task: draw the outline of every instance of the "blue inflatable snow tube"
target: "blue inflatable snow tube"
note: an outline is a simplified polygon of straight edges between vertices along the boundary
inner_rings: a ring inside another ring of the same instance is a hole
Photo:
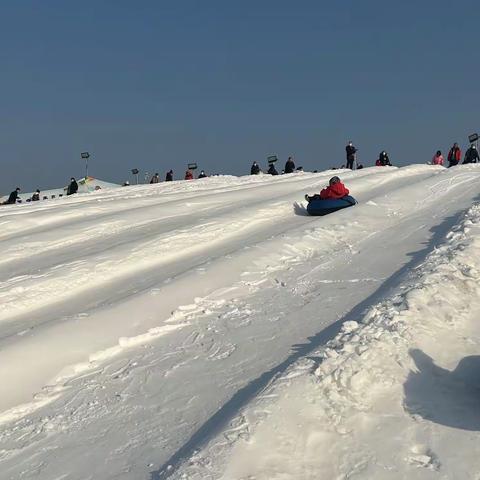
[[[309,202],[307,207],[307,211],[310,215],[317,216],[323,216],[341,209],[349,207],[354,205],[358,202],[352,197],[350,196],[346,196],[339,199],[314,199]]]

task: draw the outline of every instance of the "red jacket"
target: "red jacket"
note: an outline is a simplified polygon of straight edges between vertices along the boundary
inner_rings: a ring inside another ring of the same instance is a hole
[[[349,195],[349,191],[342,182],[338,182],[323,189],[320,193],[320,199],[337,199]]]
[[[451,162],[456,162],[458,163],[461,159],[461,151],[459,147],[452,147],[449,152],[448,157],[448,161]]]
[[[189,180],[193,179],[193,175],[191,171],[189,170],[187,170],[185,174],[185,180]]]

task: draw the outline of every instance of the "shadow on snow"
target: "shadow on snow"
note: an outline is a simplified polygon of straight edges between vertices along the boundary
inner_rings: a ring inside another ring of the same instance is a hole
[[[313,336],[309,337],[306,343],[292,345],[292,352],[284,361],[255,379],[239,390],[214,414],[202,425],[197,429],[186,443],[182,446],[162,465],[157,470],[150,472],[150,480],[163,480],[173,475],[183,462],[207,444],[209,440],[222,431],[237,414],[276,377],[281,375],[289,367],[300,358],[308,356],[337,335],[345,321],[360,319],[367,308],[385,298],[402,280],[414,267],[424,260],[434,247],[443,241],[447,232],[463,218],[464,210],[446,218],[441,224],[431,228],[432,236],[421,250],[409,253],[410,259],[407,263],[389,277],[374,293],[358,304],[342,318]],[[317,357],[309,357],[319,364],[322,360]],[[475,199],[480,200],[480,196]]]
[[[412,349],[410,353],[418,370],[410,373],[404,385],[404,407],[407,412],[438,424],[463,430],[480,431],[480,411],[478,407],[480,396],[480,356],[468,356],[461,359],[456,368],[452,372],[436,365],[431,358],[419,349]]]

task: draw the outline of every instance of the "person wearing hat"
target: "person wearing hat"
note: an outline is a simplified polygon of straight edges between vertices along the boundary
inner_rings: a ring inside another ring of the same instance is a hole
[[[71,177],[71,181],[68,187],[67,188],[67,196],[74,194],[78,192],[78,185],[74,177]]]
[[[21,189],[18,187],[13,191],[11,192],[8,198],[4,203],[3,201],[3,205],[14,204],[16,204],[17,200],[19,197],[19,193]]]
[[[251,167],[251,175],[258,175],[260,172],[260,168],[257,162],[255,161],[254,161]]]
[[[31,201],[39,201],[40,199],[40,191],[38,188],[35,193],[34,192],[31,198]]]
[[[334,176],[329,180],[329,184],[326,188],[322,189],[319,195],[317,194],[311,197],[307,195],[305,197],[307,201],[311,201],[313,199],[340,199],[350,194],[349,189],[347,189],[338,176]]]
[[[475,145],[473,143],[468,150],[465,153],[463,164],[474,163],[478,163],[476,162],[480,161],[479,155]]]

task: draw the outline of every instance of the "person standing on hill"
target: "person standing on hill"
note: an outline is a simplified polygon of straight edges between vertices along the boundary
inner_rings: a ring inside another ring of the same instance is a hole
[[[150,181],[150,185],[151,184],[159,183],[160,181],[159,174],[157,173],[155,173],[152,177]]]
[[[461,158],[461,151],[458,145],[459,144],[455,142],[451,149],[450,150],[447,158],[449,163],[448,168],[449,168],[456,165],[460,162]]]
[[[190,169],[186,169],[188,170],[186,171],[184,179],[187,180],[192,180],[193,178],[193,174],[191,170]]]
[[[285,174],[292,173],[295,171],[295,164],[292,157],[288,157],[287,162],[286,161],[284,172]]]
[[[2,203],[3,205],[16,204],[19,197],[19,193],[21,189],[18,187],[13,191],[11,192],[8,198],[5,202]]]
[[[251,167],[251,175],[258,175],[260,172],[260,168],[257,162],[255,161],[254,161]]]
[[[170,170],[166,173],[166,178],[165,180],[166,182],[173,181],[173,171],[172,169]]]
[[[432,165],[442,165],[443,167],[444,162],[444,158],[440,150],[438,150],[432,159]]]
[[[346,156],[347,162],[346,164],[347,168],[352,169],[353,171],[353,166],[356,159],[356,155],[357,149],[353,145],[352,141],[349,141],[348,145],[346,147]]]
[[[474,163],[478,163],[476,162],[480,161],[479,155],[475,145],[471,145],[469,149],[466,151],[464,159],[463,164]]]
[[[69,185],[67,188],[67,196],[70,195],[74,194],[78,192],[78,185],[74,177],[72,177]]]

